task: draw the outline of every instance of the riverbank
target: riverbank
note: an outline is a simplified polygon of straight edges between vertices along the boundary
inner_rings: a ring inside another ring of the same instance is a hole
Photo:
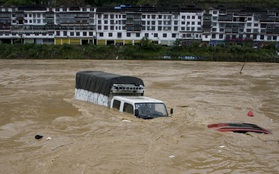
[[[0,59],[102,59],[143,60],[155,60],[159,59],[178,60],[192,60],[215,61],[254,62],[279,62],[279,56],[274,45],[270,44],[259,48],[255,48],[248,44],[242,45],[231,44],[212,46],[206,46],[198,43],[194,43],[190,45],[163,46],[150,43],[141,43],[138,45],[127,45],[123,46],[107,45],[48,45],[26,44],[16,44],[12,45],[6,44],[1,44],[0,51]]]

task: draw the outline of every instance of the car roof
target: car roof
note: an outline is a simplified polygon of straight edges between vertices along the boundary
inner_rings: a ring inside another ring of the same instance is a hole
[[[262,128],[257,125],[249,123],[219,123],[215,124],[211,124],[206,127],[211,128],[218,130],[216,131],[225,132],[230,132],[241,133],[252,132],[259,133],[270,134],[270,131],[266,130],[267,129]]]

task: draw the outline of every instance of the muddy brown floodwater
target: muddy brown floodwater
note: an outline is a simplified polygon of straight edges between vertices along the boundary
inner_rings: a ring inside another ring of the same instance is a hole
[[[263,63],[247,63],[240,75],[240,70],[243,63],[207,62],[175,61],[134,61],[112,60],[0,60],[0,174],[18,173],[23,174],[55,174],[59,173],[76,174],[150,174],[221,173],[279,173],[279,64]],[[91,103],[74,100],[75,78],[76,72],[81,70],[99,70],[119,74],[136,76],[142,78],[145,83],[145,95],[165,101],[168,109],[174,108],[174,113],[171,117],[148,120],[138,119],[131,115]],[[208,129],[206,125],[220,122],[242,122],[253,123],[272,131],[270,135],[254,134],[223,133]],[[254,117],[247,117],[247,111],[253,111]],[[45,136],[39,140],[34,138],[37,134]]]

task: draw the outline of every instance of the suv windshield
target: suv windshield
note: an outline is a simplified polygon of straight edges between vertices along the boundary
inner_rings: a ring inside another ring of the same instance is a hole
[[[138,110],[138,117],[143,118],[149,118],[160,117],[164,117],[168,116],[168,114],[165,105],[162,103],[136,103],[134,108]]]

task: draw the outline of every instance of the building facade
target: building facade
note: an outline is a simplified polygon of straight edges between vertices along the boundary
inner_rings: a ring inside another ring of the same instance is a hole
[[[210,7],[206,9],[198,8],[194,6],[159,8],[151,6],[141,6],[133,7],[129,5],[122,5],[117,7],[105,8],[101,8],[89,6],[79,7],[68,7],[64,6],[54,7],[31,7],[0,6],[0,43],[12,44],[17,43],[53,44],[57,45],[68,44],[72,44],[81,45],[88,44],[107,45],[111,44],[115,45],[138,44],[144,36],[155,43],[163,45],[172,45],[178,40],[185,44],[189,44],[193,41],[199,41],[208,43],[214,45],[225,42],[252,42],[256,43],[265,42],[279,42],[279,10],[260,10],[251,8],[235,9],[227,9],[222,6],[214,7]]]

